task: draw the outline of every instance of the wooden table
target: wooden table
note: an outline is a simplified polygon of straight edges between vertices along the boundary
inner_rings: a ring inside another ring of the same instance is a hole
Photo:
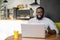
[[[47,39],[43,39],[31,38],[22,38],[22,36],[23,35],[19,34],[18,40],[60,40],[60,35],[56,36],[57,35],[52,35],[46,38]],[[13,35],[8,37],[4,40],[14,40],[14,36]]]

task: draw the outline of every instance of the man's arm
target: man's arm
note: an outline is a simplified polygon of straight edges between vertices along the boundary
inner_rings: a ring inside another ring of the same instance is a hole
[[[59,34],[59,32],[55,24],[52,20],[48,20],[48,27],[49,25],[48,29],[48,33],[51,34]]]

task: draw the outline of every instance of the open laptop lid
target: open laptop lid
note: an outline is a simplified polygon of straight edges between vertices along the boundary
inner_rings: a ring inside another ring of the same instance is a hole
[[[43,24],[35,24],[30,23],[26,24],[21,24],[22,32],[22,37],[27,37],[40,38],[45,38],[45,25]]]

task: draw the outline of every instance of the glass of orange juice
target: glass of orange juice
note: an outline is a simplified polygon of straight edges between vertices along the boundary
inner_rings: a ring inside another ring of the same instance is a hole
[[[14,40],[18,40],[18,34],[19,36],[18,32],[19,31],[14,31]]]

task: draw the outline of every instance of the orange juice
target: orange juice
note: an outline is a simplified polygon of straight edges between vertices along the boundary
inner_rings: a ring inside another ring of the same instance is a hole
[[[18,31],[14,31],[14,40],[18,40]]]

